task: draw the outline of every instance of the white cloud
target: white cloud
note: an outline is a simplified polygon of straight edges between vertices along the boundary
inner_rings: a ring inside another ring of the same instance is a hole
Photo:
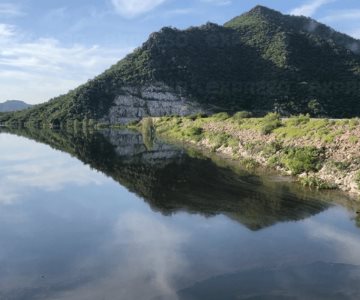
[[[0,102],[9,99],[17,99],[35,103],[43,102],[55,96],[65,93],[69,90],[74,88],[100,73],[123,57],[126,54],[132,50],[132,48],[120,49],[106,49],[95,45],[93,46],[75,45],[64,47],[57,39],[41,38],[34,40],[29,40],[13,26],[0,23]]]
[[[340,21],[347,20],[351,21],[352,20],[359,21],[360,19],[360,9],[353,9],[351,10],[343,10],[337,11],[332,14],[325,17],[320,20],[323,22],[327,22]]]
[[[212,4],[221,6],[230,5],[232,2],[232,0],[200,0],[203,2]]]
[[[0,40],[3,39],[5,39],[15,35],[15,27],[7,24],[1,24],[0,22]]]
[[[337,26],[341,25],[342,31],[344,31],[349,35],[355,38],[359,39],[360,37],[360,9],[346,9],[344,10],[337,10],[330,13],[324,17],[319,20],[322,21],[320,22],[334,24],[332,25]]]
[[[316,0],[311,2],[310,2],[300,6],[294,9],[290,12],[290,14],[295,15],[309,16],[310,17],[314,15],[318,10],[320,8],[325,5],[335,1],[336,0]]]
[[[191,14],[195,12],[194,10],[189,8],[184,8],[186,9],[178,9],[170,10],[162,14],[167,16],[182,15],[186,15]]]
[[[154,9],[167,1],[165,0],[112,0],[112,3],[115,8],[116,12],[124,17],[128,18],[132,18],[140,15],[150,11]]]
[[[17,5],[10,3],[0,3],[0,16],[7,17],[11,17],[20,16],[24,14],[20,7]]]

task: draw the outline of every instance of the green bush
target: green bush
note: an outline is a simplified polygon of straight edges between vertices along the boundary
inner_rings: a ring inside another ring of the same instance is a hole
[[[338,161],[332,161],[329,163],[330,167],[332,167],[337,170],[341,171],[345,171],[346,170],[350,167],[351,163],[347,161],[346,162]]]
[[[323,151],[318,149],[314,147],[309,147],[299,148],[289,147],[285,150],[285,154],[282,156],[281,161],[286,168],[291,171],[293,175],[297,175],[306,172],[306,173],[314,171],[314,172],[319,170],[321,166],[323,159]]]
[[[280,127],[281,127],[282,124],[281,119],[279,114],[275,113],[268,113],[263,119],[263,124],[261,128],[261,133],[265,135],[267,135],[271,133],[276,129]]]
[[[210,133],[212,134],[208,134],[208,138],[212,145],[212,150],[214,151],[219,148],[223,146],[227,147],[228,145],[229,147],[229,142],[233,147],[234,145],[234,139],[231,135],[224,133]],[[238,143],[237,144],[238,146]]]
[[[183,135],[187,137],[196,141],[198,141],[202,138],[203,130],[201,127],[191,127],[184,130]]]
[[[255,160],[251,158],[245,158],[240,161],[241,163],[246,169],[251,170],[256,168],[259,167],[259,163]]]
[[[217,120],[225,120],[230,118],[229,114],[225,112],[223,112],[215,114],[211,117]]]
[[[283,148],[283,144],[279,141],[275,141],[266,145],[263,149],[263,154],[266,156],[271,156],[275,154]]]
[[[192,115],[185,117],[188,119],[194,121],[198,119],[200,119],[208,117],[208,115],[200,113]]]
[[[294,116],[289,119],[289,124],[293,126],[298,126],[304,124],[306,124],[310,122],[310,115],[308,114],[305,115],[301,114],[298,116]]]
[[[247,111],[241,111],[239,112],[238,112],[233,115],[233,119],[236,120],[240,120],[248,118],[251,118],[252,117],[252,113]]]

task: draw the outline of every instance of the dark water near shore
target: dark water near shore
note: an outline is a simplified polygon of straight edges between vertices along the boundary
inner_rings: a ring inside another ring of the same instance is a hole
[[[360,231],[357,204],[339,193],[319,193],[306,190],[277,176],[254,174],[226,162],[215,162],[196,153],[189,153],[180,148],[144,138],[138,133],[127,131],[105,131],[101,133],[84,133],[22,130],[10,133],[0,132],[0,299],[72,299],[76,300],[121,299],[226,299],[360,299]]]

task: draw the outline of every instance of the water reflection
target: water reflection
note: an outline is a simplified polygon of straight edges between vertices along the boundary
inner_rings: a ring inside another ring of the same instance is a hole
[[[274,268],[266,269],[266,268],[251,270],[212,278],[179,292],[181,300],[205,299],[209,300],[228,299],[226,300],[249,299],[272,299],[276,300],[305,299],[313,300],[322,299],[330,299],[334,300],[345,299],[359,299],[360,295],[359,283],[360,277],[360,267],[342,264],[318,262],[307,265]]]
[[[45,156],[41,155],[46,146],[34,143],[27,140],[20,140],[14,136],[4,135],[0,135],[0,145],[5,143],[8,151],[2,155],[1,160],[0,171],[2,175],[0,183],[0,204],[11,204],[19,200],[32,188],[54,191],[61,190],[69,184],[81,186],[92,185],[90,184],[100,185],[102,180],[100,176],[94,176],[88,173],[81,163],[75,160],[71,161],[54,153],[49,154]]]
[[[241,169],[236,171],[200,156],[188,154],[182,149],[154,140],[144,142],[141,134],[135,132],[106,130],[102,132],[87,133],[21,130],[12,133],[27,137],[43,144],[38,144],[26,139],[0,133],[0,190],[0,286],[0,299],[28,300],[55,299],[93,300],[104,299],[176,299],[180,300],[199,299],[359,299],[360,235],[351,214],[340,206],[335,205],[331,195],[309,192],[287,182],[280,182],[271,177],[253,175]],[[47,145],[63,152],[53,151]]]
[[[185,211],[193,213],[199,213],[209,216],[221,213],[253,230],[257,230],[284,221],[300,220],[325,210],[329,205],[322,201],[317,200],[312,194],[308,194],[289,183],[272,182],[269,178],[254,176],[243,170],[240,174],[226,168],[221,168],[208,159],[189,156],[181,149],[159,142],[152,142],[150,151],[146,145],[140,133],[132,131],[107,130],[100,133],[84,133],[24,130],[17,133],[49,145],[57,149],[68,152],[93,168],[104,173],[143,198],[156,211],[160,211],[166,215],[179,211]],[[38,180],[34,181],[44,184],[49,181],[45,178]],[[76,176],[79,184],[81,184],[81,176]],[[69,169],[65,172],[70,174],[73,170]],[[69,178],[65,175],[60,177]]]

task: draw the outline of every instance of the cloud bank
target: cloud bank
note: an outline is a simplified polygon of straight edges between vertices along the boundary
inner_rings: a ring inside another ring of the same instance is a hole
[[[167,1],[165,0],[112,0],[112,3],[117,13],[126,18],[133,18],[148,12],[154,9]]]
[[[290,14],[295,15],[299,15],[306,16],[310,17],[314,15],[321,7],[334,1],[335,0],[317,0],[310,2],[300,6],[294,9],[290,12]]]

